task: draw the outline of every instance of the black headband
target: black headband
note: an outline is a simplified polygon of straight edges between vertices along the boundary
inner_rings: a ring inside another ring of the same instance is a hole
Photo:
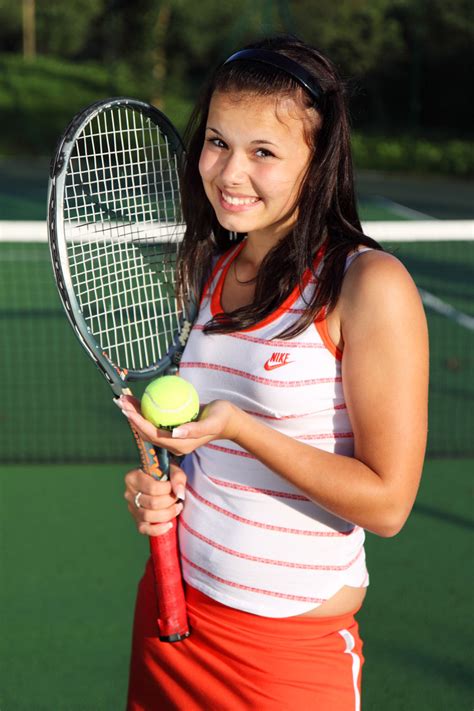
[[[234,61],[247,60],[264,63],[280,69],[294,78],[312,97],[317,105],[322,97],[322,90],[319,84],[305,68],[293,60],[277,52],[261,49],[244,49],[233,54],[223,63],[226,64]]]

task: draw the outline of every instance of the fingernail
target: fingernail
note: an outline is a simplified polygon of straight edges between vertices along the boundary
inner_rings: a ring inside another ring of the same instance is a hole
[[[178,502],[176,506],[176,514],[179,515],[182,511],[184,507],[182,502]]]
[[[173,524],[174,523],[170,522],[165,525],[164,524],[161,530],[161,534],[164,534],[171,530],[173,526]]]
[[[172,438],[183,438],[187,437],[188,433],[187,429],[183,427],[177,427],[172,430]]]
[[[184,501],[185,499],[185,489],[184,485],[178,485],[175,490],[175,494],[179,500]]]
[[[114,397],[113,402],[119,409],[122,409],[122,407],[121,403],[120,398],[115,398]]]

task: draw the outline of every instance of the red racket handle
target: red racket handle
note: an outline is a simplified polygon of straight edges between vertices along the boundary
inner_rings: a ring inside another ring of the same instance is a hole
[[[182,640],[189,636],[189,630],[179,557],[177,538],[177,526],[173,521],[172,528],[162,535],[150,537],[150,547],[152,556],[158,608],[158,617],[157,621],[160,640],[170,642],[174,642]]]

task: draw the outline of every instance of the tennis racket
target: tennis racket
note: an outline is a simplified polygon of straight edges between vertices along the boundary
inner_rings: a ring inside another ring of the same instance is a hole
[[[177,298],[175,290],[175,264],[184,226],[181,215],[178,171],[183,154],[181,139],[167,118],[148,104],[128,98],[112,98],[94,103],[76,115],[62,136],[51,164],[48,205],[48,231],[53,268],[60,296],[68,318],[81,344],[109,383],[115,396],[130,394],[129,383],[175,372],[195,314],[195,307],[185,297]],[[156,583],[159,638],[164,641],[173,642],[186,638],[189,634],[177,544],[177,530],[175,523],[169,533],[149,538]],[[167,480],[169,472],[168,453],[142,440],[131,424],[144,470],[156,479]]]

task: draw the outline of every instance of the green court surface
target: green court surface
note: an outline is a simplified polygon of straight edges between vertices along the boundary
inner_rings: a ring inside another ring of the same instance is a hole
[[[1,618],[0,653],[2,658],[0,709],[11,711],[117,711],[125,706],[131,625],[136,584],[147,555],[147,541],[136,533],[122,497],[124,465],[55,466],[3,467],[0,476],[1,524]],[[363,711],[468,711],[473,707],[470,668],[472,660],[472,575],[469,565],[472,535],[471,506],[473,460],[428,460],[416,506],[403,531],[393,539],[381,539],[368,533],[367,552],[371,583],[364,608],[358,616],[365,645]]]
[[[41,220],[46,219],[46,208],[49,161],[44,158],[16,159],[8,159],[2,158],[0,162],[0,219],[7,220]]]

